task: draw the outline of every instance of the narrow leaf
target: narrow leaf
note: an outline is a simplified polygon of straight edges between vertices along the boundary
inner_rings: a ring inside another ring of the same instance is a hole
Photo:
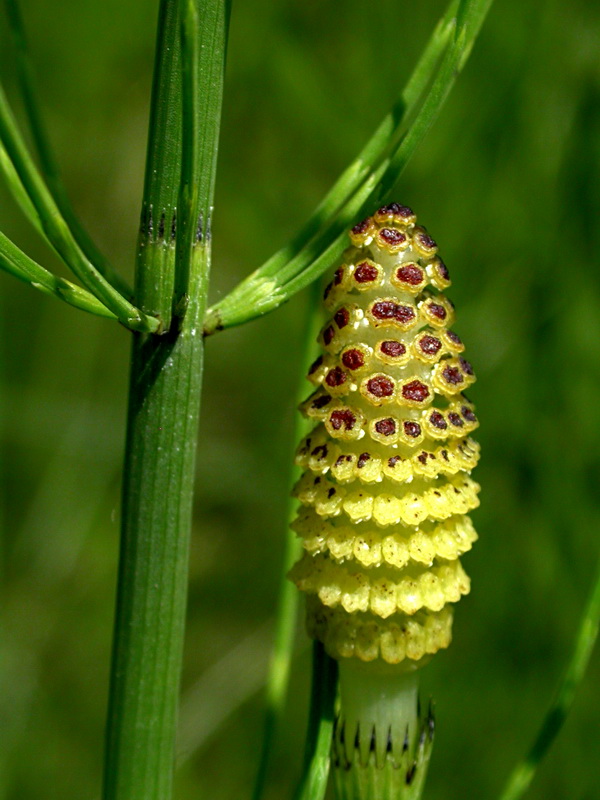
[[[576,692],[584,676],[597,638],[600,618],[600,566],[599,566],[588,602],[582,615],[571,658],[553,701],[543,720],[538,733],[527,755],[513,770],[501,795],[499,800],[518,800],[525,794],[533,779],[538,766],[546,755],[559,732],[572,706]]]
[[[143,313],[122,296],[87,258],[81,250],[33,161],[13,116],[3,89],[0,86],[0,139],[16,173],[39,217],[46,237],[60,256],[91,293],[112,311],[122,324],[131,329],[155,333],[160,327],[160,321]]]
[[[115,319],[115,315],[90,293],[69,281],[54,275],[29,257],[0,231],[0,268],[46,294],[53,296],[87,312],[100,316]]]
[[[55,201],[77,242],[86,256],[118,291],[126,297],[132,297],[132,289],[100,251],[84,228],[74,211],[61,178],[59,168],[52,149],[41,111],[37,93],[33,66],[31,62],[21,11],[18,0],[5,0],[9,24],[15,47],[17,73],[25,112],[42,171]]]

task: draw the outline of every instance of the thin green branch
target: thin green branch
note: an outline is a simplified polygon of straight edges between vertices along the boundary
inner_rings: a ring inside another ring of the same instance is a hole
[[[318,234],[326,233],[331,220],[361,185],[390,147],[396,142],[407,119],[413,113],[422,94],[429,83],[442,54],[449,41],[454,25],[454,17],[459,5],[459,0],[453,0],[438,23],[403,91],[358,155],[342,173],[314,211],[304,227],[291,242],[275,254],[246,280],[251,283],[254,276],[264,278],[275,275],[282,283],[298,271],[295,256]],[[313,245],[310,250],[320,252],[319,246]]]
[[[304,771],[294,800],[324,800],[330,768],[330,758],[334,721],[334,705],[336,696],[338,676],[337,662],[326,654],[321,642],[315,642],[313,646],[313,667],[311,703],[306,745]]]
[[[225,298],[207,312],[206,331],[210,333],[220,327],[228,327],[248,320],[240,318],[241,310],[257,303],[260,315],[272,309],[269,304],[263,309],[260,305],[262,299],[269,295],[274,286],[273,276],[277,276],[277,285],[283,284],[312,262],[315,253],[319,254],[347,223],[348,213],[343,215],[344,221],[335,227],[336,233],[332,232],[332,221],[363,183],[373,183],[369,178],[387,151],[395,145],[407,120],[413,115],[424,92],[430,83],[454,28],[454,20],[459,4],[458,0],[452,0],[436,27],[406,85],[392,108],[385,116],[361,151],[339,177],[317,207],[305,225],[289,244],[283,247],[243,281]]]
[[[112,311],[122,324],[131,329],[149,332],[157,332],[160,328],[160,321],[143,313],[121,295],[86,257],[75,240],[37,168],[33,162],[13,116],[3,89],[0,86],[0,139],[19,179],[40,219],[42,228],[47,239],[87,289]]]
[[[75,307],[96,315],[112,319],[116,319],[115,315],[90,293],[69,281],[54,275],[29,257],[0,231],[0,268],[44,293],[55,297],[66,302]]]
[[[219,329],[246,322],[278,307],[322,273],[336,259],[340,256],[347,245],[344,229],[355,219],[366,213],[369,209],[389,199],[404,168],[436,118],[470,52],[493,0],[461,0],[458,7],[453,3],[444,16],[408,84],[410,88],[405,108],[405,116],[398,124],[384,149],[389,155],[377,166],[371,165],[358,189],[353,186],[342,208],[333,219],[324,225],[319,233],[276,273],[265,275],[262,266],[216,306],[209,310],[205,323],[205,332],[209,334]],[[411,118],[411,123],[398,141],[398,130],[407,117]],[[445,50],[445,54],[440,63],[439,56]],[[457,11],[457,20],[453,15]]]
[[[299,593],[296,588],[285,576],[300,555],[301,547],[295,535],[289,529],[286,536],[283,565],[274,635],[265,691],[265,717],[260,757],[252,796],[253,800],[260,800],[264,792],[275,739],[283,718],[293,652],[293,648],[299,601]],[[291,513],[288,522],[292,521]]]
[[[18,0],[5,0],[5,6],[10,30],[15,48],[16,62],[16,70],[24,108],[29,125],[31,135],[46,179],[58,177],[58,168],[47,134],[40,108],[35,87],[34,71],[30,56],[21,10]]]
[[[388,168],[376,195],[377,202],[383,202],[391,197],[405,167],[437,117],[466,62],[492,4],[493,0],[461,0],[457,16],[456,26],[451,43],[428,93],[424,100],[417,116],[393,154]]]
[[[293,532],[288,529],[286,535],[274,636],[271,653],[265,690],[265,718],[259,763],[252,795],[253,800],[260,800],[264,792],[275,739],[283,718],[293,652],[299,601],[299,592],[287,577],[287,572],[298,559],[301,552],[301,545]],[[295,503],[292,503],[287,522],[291,523],[296,513]],[[296,432],[301,436],[301,425],[296,425]]]
[[[465,63],[493,0],[461,0],[456,29],[451,43],[424,101],[413,122],[388,159],[374,172],[346,206],[328,232],[330,243],[321,253],[282,285],[277,284],[269,298],[269,305],[262,299],[257,302],[256,307],[260,313],[276,308],[312,282],[340,257],[348,245],[346,230],[353,220],[367,214],[371,206],[376,207],[390,200],[405,167],[436,119],[460,71]]]
[[[339,258],[348,245],[347,230],[354,221],[364,215],[376,186],[385,173],[389,162],[385,161],[373,172],[331,224],[325,233],[307,247],[297,258],[297,263],[303,266],[286,284],[279,284],[277,279],[272,279],[270,291],[256,296],[249,301],[240,304],[236,324],[249,321],[277,308],[291,298],[294,294],[307,286],[316,279]]]
[[[572,655],[553,702],[545,716],[532,746],[527,755],[513,770],[500,797],[500,800],[519,800],[527,791],[535,775],[536,770],[558,734],[572,706],[576,692],[585,674],[598,634],[600,618],[600,565],[599,565],[590,596],[582,616]]]
[[[8,189],[24,215],[28,220],[36,229],[41,236],[45,239],[40,219],[24,188],[16,171],[0,140],[0,172]]]
[[[293,653],[300,594],[295,586],[287,577],[288,571],[301,555],[302,549],[301,542],[289,526],[297,515],[297,502],[290,496],[288,511],[288,520],[275,626],[275,632],[266,685],[266,712],[260,760],[252,796],[253,800],[261,800],[267,779],[273,744],[282,721]],[[307,299],[306,331],[303,338],[305,349],[297,395],[298,405],[306,396],[306,375],[316,355],[316,339],[322,320],[319,283],[315,282]],[[295,446],[307,432],[309,425],[302,415],[296,413],[293,440]],[[290,487],[298,480],[300,469],[294,465],[291,470]]]
[[[42,172],[56,203],[79,246],[88,259],[124,297],[132,298],[132,289],[99,250],[81,223],[74,211],[61,178],[59,168],[52,149],[41,111],[36,89],[36,84],[20,7],[18,0],[5,0],[8,20],[15,47],[17,73],[24,107],[33,141],[40,161]]]

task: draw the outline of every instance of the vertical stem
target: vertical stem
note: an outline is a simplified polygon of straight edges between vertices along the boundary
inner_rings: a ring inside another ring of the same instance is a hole
[[[311,698],[303,773],[294,800],[323,800],[327,787],[330,765],[330,756],[332,737],[334,726],[334,706],[338,680],[338,663],[326,654],[322,643],[315,641],[313,645],[313,664]]]
[[[198,418],[203,366],[202,321],[205,309],[211,254],[210,236],[197,237],[194,226],[177,225],[175,252],[185,254],[185,307],[181,307],[177,321],[164,336],[135,335],[131,369],[127,440],[123,489],[123,520],[106,748],[104,800],[169,800],[172,792],[173,759],[183,641]],[[181,184],[198,182],[200,173],[208,189],[194,197],[185,214],[209,217],[213,194],[224,67],[226,17],[224,0],[194,0],[196,11],[182,36],[190,62],[182,72],[181,95],[190,97],[189,82],[197,90],[182,143],[199,155],[190,163],[174,150],[180,169],[178,194],[181,199]],[[143,248],[138,258],[137,300],[145,307],[157,297],[152,274],[158,263]],[[178,26],[189,0],[163,0],[161,7],[157,70],[162,66],[161,51],[166,40],[175,46],[172,31],[164,32],[165,19],[170,26]],[[160,160],[162,151],[151,134],[150,142]],[[178,91],[180,82],[171,74],[168,84]],[[162,134],[174,135],[166,119]],[[198,113],[207,106],[212,110],[210,115]],[[182,130],[176,114],[171,122]],[[191,147],[199,138],[205,146]],[[162,102],[170,102],[167,89]],[[163,54],[169,60],[172,52]]]
[[[173,752],[183,640],[196,441],[203,362],[203,342],[199,325],[203,303],[200,297],[186,317],[186,328],[161,337],[136,335],[133,347],[123,498],[123,513],[118,595],[107,736],[105,800],[165,800],[171,796]],[[204,271],[208,270],[210,255],[208,246],[203,248]],[[202,277],[198,288],[203,291],[207,281]]]
[[[355,659],[344,659],[340,665],[339,673],[340,693],[340,711],[345,730],[345,740],[349,761],[357,757],[367,764],[370,752],[381,766],[386,756],[386,748],[390,741],[403,743],[406,737],[413,737],[419,726],[418,701],[419,673],[390,667],[378,668],[377,663],[353,663]]]
[[[574,701],[576,692],[585,675],[598,635],[600,620],[600,563],[597,568],[589,599],[580,621],[573,650],[564,675],[559,685],[554,699],[543,720],[532,745],[526,756],[513,770],[501,795],[499,800],[519,800],[527,791],[535,775],[536,770],[560,731]]]
[[[136,276],[136,294],[145,308],[153,310],[163,321],[164,328],[168,329],[170,325],[175,263],[175,242],[177,223],[176,209],[182,159],[181,102],[181,73],[179,32],[180,0],[161,0],[157,30],[157,39],[143,198],[138,246]]]
[[[297,514],[297,502],[290,494],[286,538],[272,652],[267,679],[265,721],[262,744],[257,773],[251,800],[259,800],[263,795],[275,739],[282,719],[290,673],[300,594],[287,576],[288,571],[301,555],[302,545],[296,534],[289,527]],[[298,406],[306,396],[306,375],[317,354],[317,336],[323,321],[321,298],[322,287],[319,281],[314,281],[307,299],[306,328],[303,340],[305,344],[300,381],[297,392]],[[309,422],[298,412],[295,416],[294,437],[294,448],[310,428]],[[291,471],[290,487],[300,478],[301,470],[295,465]]]

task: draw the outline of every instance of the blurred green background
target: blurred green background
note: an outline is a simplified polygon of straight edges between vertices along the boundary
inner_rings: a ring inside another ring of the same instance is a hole
[[[527,748],[563,668],[600,551],[598,383],[600,372],[599,186],[600,170],[600,7],[585,0],[538,3],[497,0],[470,60],[435,127],[405,173],[397,199],[412,206],[439,243],[454,280],[450,295],[458,308],[457,326],[480,378],[472,393],[480,415],[482,508],[474,514],[481,541],[464,562],[473,579],[472,593],[458,608],[453,646],[422,672],[423,687],[437,700],[438,734],[426,797],[431,800],[496,798],[512,764]],[[3,660],[0,762],[1,800],[93,800],[98,797],[115,579],[129,341],[123,328],[59,304],[2,274],[0,321],[3,515]],[[264,320],[215,336],[208,346],[191,569],[189,620],[183,691],[182,748],[186,752],[175,787],[178,800],[248,798],[258,754],[262,720],[260,691],[267,658],[284,536],[292,430],[306,300],[305,294]],[[214,229],[214,298],[218,298],[292,234],[390,106],[443,8],[442,3],[236,0],[233,10]],[[157,4],[139,0],[92,2],[27,0],[25,13],[50,131],[75,205],[100,245],[131,275],[142,184]],[[532,800],[599,798],[600,657],[596,654],[569,719],[529,794]],[[271,800],[287,797],[300,769],[308,687],[308,652],[300,625],[286,727],[275,750]],[[0,188],[0,224],[31,256],[56,269],[56,263]],[[14,66],[4,17],[0,18],[0,70],[14,99]]]

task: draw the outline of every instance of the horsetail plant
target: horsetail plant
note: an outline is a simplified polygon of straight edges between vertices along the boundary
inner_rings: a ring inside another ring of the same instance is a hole
[[[182,652],[197,429],[206,337],[274,310],[323,274],[347,249],[346,229],[351,226],[351,247],[326,290],[326,304],[333,318],[323,326],[320,342],[325,352],[313,365],[309,376],[318,388],[303,409],[317,424],[298,450],[298,464],[306,471],[294,491],[302,506],[294,525],[306,552],[289,574],[308,597],[308,628],[315,640],[313,687],[304,772],[298,788],[299,800],[321,800],[332,762],[338,800],[418,798],[422,793],[433,734],[433,710],[418,707],[417,669],[451,640],[452,604],[470,588],[458,559],[477,538],[466,513],[477,505],[476,486],[469,476],[479,451],[469,435],[477,423],[472,405],[461,392],[475,380],[459,339],[450,329],[454,309],[442,293],[450,282],[434,242],[407,207],[391,202],[403,169],[432,124],[469,55],[492,0],[451,0],[399,99],[296,236],[213,307],[207,309],[213,205],[229,14],[228,0],[160,0],[145,180],[133,291],[85,232],[67,198],[40,112],[18,0],[5,0],[15,51],[24,111],[37,162],[0,86],[0,172],[25,215],[80,283],[53,274],[0,233],[0,267],[37,289],[95,315],[118,321],[133,335],[123,492],[122,531],[106,742],[103,800],[168,800],[172,795],[173,758]],[[269,703],[264,749],[253,798],[261,798],[268,769],[269,744],[281,720],[297,599],[291,582],[282,587],[276,655],[269,676]],[[567,686],[582,675],[595,635],[600,604],[595,593],[587,613]],[[516,773],[505,796],[515,800],[531,779],[535,757]],[[534,754],[540,758],[559,728],[554,719],[544,727]],[[300,547],[290,533],[287,561],[293,561]],[[572,693],[560,694],[563,717]]]

